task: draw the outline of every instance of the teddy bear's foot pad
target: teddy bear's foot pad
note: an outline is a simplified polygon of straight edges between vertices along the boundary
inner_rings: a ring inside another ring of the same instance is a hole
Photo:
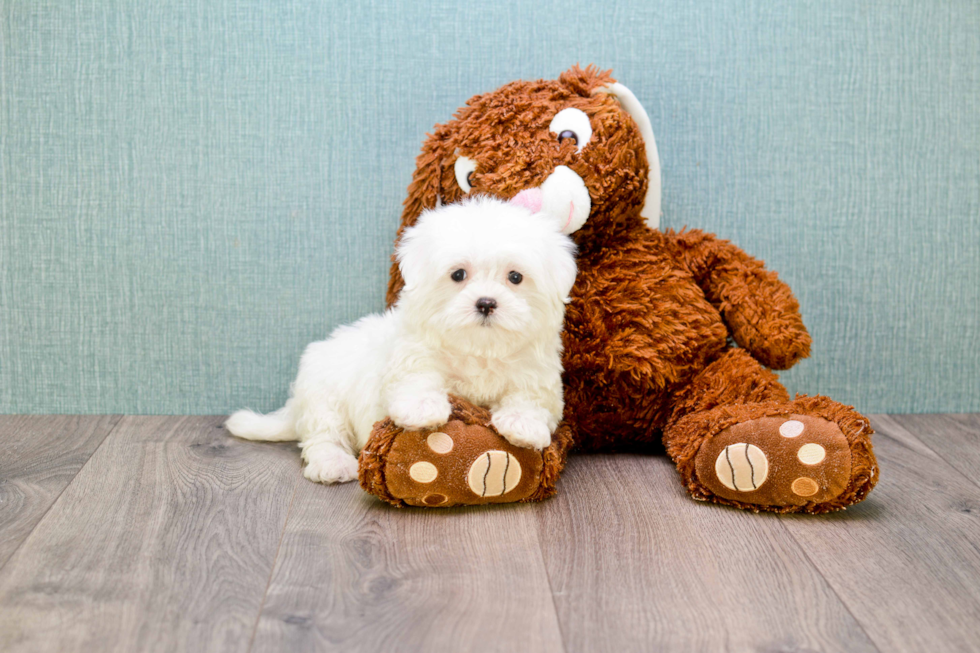
[[[393,441],[384,466],[384,475],[388,491],[393,498],[409,505],[431,507],[517,502],[530,497],[540,486],[543,461],[541,452],[514,446],[485,427],[454,420],[436,430],[402,432]]]
[[[701,446],[695,461],[697,477],[702,485],[719,497],[747,504],[766,506],[800,506],[828,501],[840,495],[848,485],[851,474],[851,451],[845,436],[834,422],[808,415],[791,414],[786,416],[757,418],[736,424],[720,432]]]

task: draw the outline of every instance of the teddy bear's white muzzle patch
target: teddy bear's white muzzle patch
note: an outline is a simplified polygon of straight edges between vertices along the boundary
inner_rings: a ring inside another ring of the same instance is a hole
[[[529,189],[522,191],[510,201],[536,212],[545,213],[554,217],[560,227],[562,233],[567,235],[573,233],[582,227],[588,218],[591,208],[591,200],[583,179],[567,166],[558,166],[539,188]]]

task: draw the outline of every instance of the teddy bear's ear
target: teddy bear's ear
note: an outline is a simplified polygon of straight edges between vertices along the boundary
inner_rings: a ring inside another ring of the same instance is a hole
[[[605,93],[611,95],[617,99],[624,110],[634,121],[637,125],[644,142],[649,168],[648,188],[641,214],[649,227],[656,230],[659,226],[661,211],[661,169],[657,146],[649,117],[637,98],[627,87],[620,83],[611,83],[594,89],[593,93]]]

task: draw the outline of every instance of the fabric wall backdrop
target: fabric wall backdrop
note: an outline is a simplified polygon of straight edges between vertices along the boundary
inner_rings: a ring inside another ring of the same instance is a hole
[[[783,377],[792,391],[825,393],[868,411],[980,411],[980,4],[975,0],[940,2],[822,0],[811,2],[728,1],[456,3],[451,2],[162,0],[140,1],[0,0],[0,195],[0,412],[221,413],[244,406],[265,410],[282,405],[303,347],[337,325],[382,308],[390,244],[423,135],[471,96],[515,79],[552,78],[576,61],[608,67],[639,96],[651,116],[663,161],[665,226],[695,226],[719,233],[764,259],[794,287],[815,341],[813,356]]]

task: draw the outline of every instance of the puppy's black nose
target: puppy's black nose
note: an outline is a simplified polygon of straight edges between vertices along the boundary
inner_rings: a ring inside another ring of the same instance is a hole
[[[485,316],[489,316],[497,306],[497,303],[495,299],[487,297],[482,297],[477,300],[475,306],[480,313]]]

